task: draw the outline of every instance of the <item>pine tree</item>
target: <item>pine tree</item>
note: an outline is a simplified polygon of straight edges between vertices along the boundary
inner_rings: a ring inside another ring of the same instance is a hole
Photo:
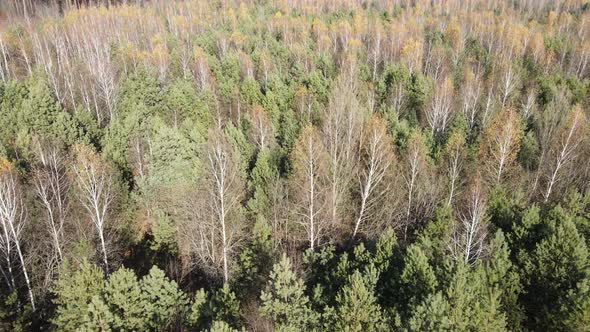
[[[105,283],[102,271],[96,266],[84,261],[80,266],[76,267],[67,265],[63,268],[62,273],[53,290],[56,296],[53,304],[57,305],[56,314],[52,322],[59,330],[66,331],[74,331],[86,321],[88,309],[95,296],[99,296],[104,287]]]
[[[550,221],[549,234],[537,244],[534,250],[528,256],[525,261],[524,268],[525,277],[524,282],[525,288],[524,301],[528,317],[528,322],[532,327],[541,329],[545,328],[557,330],[566,330],[565,323],[572,309],[576,307],[578,300],[583,299],[583,293],[588,291],[582,286],[590,280],[590,268],[588,264],[588,250],[584,240],[568,217]]]
[[[140,284],[141,293],[140,300],[140,307],[142,314],[141,319],[144,323],[147,330],[158,331],[168,328],[173,323],[184,314],[189,302],[185,295],[174,281],[170,281],[165,275],[163,271],[154,266],[150,269],[149,274],[141,279]]]
[[[518,302],[519,296],[522,290],[518,272],[516,268],[510,260],[510,251],[502,231],[498,230],[489,247],[489,256],[487,261],[485,270],[487,281],[485,287],[500,292],[499,300],[502,312],[506,313],[507,323],[510,330],[515,331],[519,330],[523,319],[524,314]]]
[[[279,263],[275,264],[271,273],[269,283],[266,290],[262,291],[261,296],[262,304],[260,308],[262,315],[270,319],[273,323],[276,330],[283,331],[297,331],[313,329],[317,322],[318,316],[310,307],[309,298],[304,294],[305,288],[303,281],[292,271],[291,262],[284,253]]]
[[[256,163],[251,173],[251,179],[249,183],[250,190],[253,192],[253,196],[248,202],[248,207],[253,216],[259,216],[267,221],[270,217],[271,209],[271,194],[272,186],[277,181],[278,173],[271,160],[271,154],[269,150],[266,149],[259,152],[257,158]]]
[[[413,310],[412,315],[408,322],[408,330],[411,331],[452,331],[451,327],[451,323],[447,315],[450,310],[448,302],[443,298],[442,293],[438,292],[436,294],[432,294],[427,297],[424,302]]]
[[[141,301],[141,290],[139,281],[133,271],[125,268],[120,268],[109,276],[109,278],[105,285],[103,298],[108,310],[112,316],[113,328],[117,330],[133,331],[146,330],[146,322],[144,322],[142,315],[144,314]],[[97,311],[99,306],[97,305]]]
[[[433,294],[437,288],[438,284],[434,271],[430,265],[426,256],[418,246],[412,244],[408,249],[405,255],[404,262],[404,267],[400,277],[402,286],[401,290],[402,301],[407,307],[407,314],[409,314],[428,297]]]
[[[333,327],[334,331],[347,331],[351,332],[370,331],[385,331],[386,327],[383,313],[377,301],[375,294],[375,284],[377,277],[376,269],[370,269],[362,274],[357,270],[348,278],[348,284],[343,287],[336,297],[335,321]]]

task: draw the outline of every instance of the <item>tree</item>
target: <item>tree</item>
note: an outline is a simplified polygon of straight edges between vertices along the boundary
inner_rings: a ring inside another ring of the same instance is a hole
[[[459,131],[455,131],[450,136],[445,147],[444,154],[444,160],[446,172],[449,182],[449,193],[447,205],[451,206],[458,187],[460,187],[461,183],[463,182],[460,176],[462,174],[465,162],[465,157],[466,153],[465,149],[466,141],[464,135]]]
[[[68,212],[69,202],[67,196],[70,184],[67,175],[67,160],[64,152],[53,144],[40,142],[38,144],[38,156],[40,163],[35,167],[34,174],[34,182],[37,196],[45,209],[48,234],[52,240],[52,245],[60,263],[63,259],[63,250],[65,243],[65,233],[66,219]]]
[[[453,86],[450,79],[445,79],[436,86],[433,98],[429,106],[424,110],[427,122],[434,137],[439,137],[445,133],[448,124],[451,120],[453,109]]]
[[[577,157],[581,146],[587,138],[587,120],[582,108],[578,105],[569,112],[565,121],[559,130],[554,142],[549,151],[549,155],[544,168],[546,170],[545,176],[546,188],[543,195],[544,201],[548,201],[553,191],[556,184],[561,178],[562,169],[572,163]]]
[[[336,297],[335,325],[333,327],[335,331],[386,331],[385,319],[376,297],[374,293],[375,289],[375,284],[377,277],[376,272],[373,268],[363,274],[357,270],[349,277],[348,284],[343,287]]]
[[[112,318],[112,328],[119,330],[145,330],[148,323],[142,316],[145,309],[141,302],[142,291],[140,285],[140,283],[132,269],[120,268],[111,274],[105,284],[102,294],[102,299],[104,306]]]
[[[472,133],[478,119],[478,114],[479,108],[478,104],[482,91],[482,83],[478,73],[474,73],[471,69],[467,69],[464,75],[464,81],[462,85],[461,97],[461,107],[463,115],[468,125],[469,133]]]
[[[427,168],[427,153],[424,138],[420,131],[415,131],[409,136],[405,155],[403,168],[404,170],[403,176],[405,181],[405,185],[407,201],[405,217],[404,234],[405,239],[407,236],[408,228],[411,222],[411,212],[416,199],[417,192],[418,192],[421,180],[426,176]]]
[[[252,110],[248,115],[253,130],[251,130],[252,136],[258,150],[261,151],[272,148],[275,144],[274,137],[274,132],[271,121],[265,111],[259,106],[255,106]]]
[[[57,306],[55,315],[52,322],[59,330],[69,331],[73,331],[79,328],[85,321],[89,307],[93,298],[99,295],[104,287],[104,283],[103,274],[98,267],[84,261],[80,266],[73,266],[68,263],[62,268],[62,272],[53,290],[56,296],[53,302]]]
[[[434,295],[438,286],[438,282],[433,270],[426,256],[420,247],[416,245],[412,245],[408,249],[404,258],[404,266],[400,276],[401,286],[401,297],[400,301],[408,309],[403,313],[408,315],[431,296]]]
[[[291,180],[293,190],[295,194],[296,205],[297,221],[305,229],[309,243],[309,247],[313,250],[321,240],[328,226],[324,218],[327,174],[326,173],[327,154],[317,131],[312,125],[308,125],[301,133],[295,145],[292,156],[293,162],[293,174]]]
[[[362,224],[369,220],[375,220],[382,216],[381,212],[386,204],[383,201],[390,187],[390,173],[394,166],[395,156],[391,146],[385,123],[382,119],[375,116],[368,121],[362,135],[360,149],[360,164],[358,168],[358,179],[360,187],[360,206],[358,210],[353,232],[351,237],[354,238]]]
[[[319,316],[311,309],[309,302],[309,298],[304,294],[305,288],[303,281],[293,272],[290,260],[284,253],[279,263],[274,265],[266,290],[263,290],[260,297],[262,302],[260,309],[262,315],[268,318],[273,322],[275,329],[282,331],[295,331],[313,329]]]
[[[329,102],[324,115],[322,131],[324,142],[328,156],[329,170],[328,180],[329,184],[327,215],[334,226],[341,227],[349,200],[348,194],[352,180],[352,173],[356,170],[355,148],[358,142],[357,134],[361,129],[363,117],[361,106],[355,95],[356,93],[344,79],[340,78],[332,92]]]
[[[500,292],[499,299],[502,311],[505,313],[507,325],[510,330],[516,330],[520,329],[524,314],[519,302],[519,297],[522,291],[522,287],[519,274],[517,268],[512,262],[510,258],[511,253],[502,231],[498,230],[489,245],[489,256],[485,268],[487,282],[485,286],[489,289],[494,289]]]
[[[79,328],[90,331],[108,331],[112,330],[131,331],[159,331],[169,328],[187,309],[188,301],[183,292],[179,290],[175,282],[168,280],[162,271],[155,266],[151,268],[148,274],[139,280],[133,271],[125,268],[121,268],[111,274],[106,282],[98,268],[83,262],[79,269],[72,273],[66,267],[64,276],[59,280],[55,290],[58,316],[54,322],[60,330],[74,330]]]
[[[255,165],[251,172],[251,179],[249,183],[250,191],[254,192],[247,204],[249,209],[255,216],[263,218],[266,220],[270,219],[272,210],[273,188],[277,185],[278,177],[278,171],[275,166],[270,152],[267,148],[259,152],[257,158]]]
[[[188,305],[188,300],[185,295],[178,287],[177,283],[168,279],[162,270],[153,265],[148,274],[141,279],[140,284],[141,294],[140,298],[141,304],[140,303],[141,313],[140,320],[144,323],[147,329],[153,331],[160,331],[169,328],[177,319],[183,315]]]
[[[205,155],[205,166],[204,173],[199,182],[203,191],[197,209],[195,218],[189,226],[191,251],[197,256],[198,261],[213,265],[214,269],[221,269],[224,283],[228,283],[230,279],[230,268],[233,263],[234,254],[242,236],[243,220],[242,208],[240,204],[244,193],[243,181],[239,169],[239,158],[222,130],[216,129],[210,129]]]
[[[484,250],[485,241],[487,233],[487,218],[485,214],[486,210],[485,200],[482,185],[479,179],[476,179],[466,197],[463,211],[459,212],[459,222],[455,227],[452,237],[450,246],[453,256],[457,259],[463,260],[466,265],[469,264],[474,265]]]
[[[479,159],[483,162],[482,169],[483,173],[486,180],[493,184],[497,184],[501,182],[503,175],[511,170],[515,163],[522,138],[522,131],[519,116],[514,112],[510,110],[498,113],[495,117],[490,125],[485,131],[483,137],[480,149],[480,154]]]
[[[115,184],[115,174],[111,166],[89,147],[78,145],[75,149],[76,160],[73,165],[72,169],[79,192],[79,199],[82,205],[87,212],[97,233],[101,252],[103,267],[107,274],[109,270],[108,259],[109,252],[108,245],[107,233],[114,225],[111,217],[113,205],[117,194]]]
[[[12,290],[16,288],[15,280],[12,270],[12,263],[10,258],[13,247],[16,251],[28,292],[29,301],[34,312],[35,309],[35,302],[33,294],[32,287],[24,257],[23,246],[23,230],[25,226],[27,216],[23,199],[23,195],[13,166],[7,160],[0,160],[0,224],[2,235],[0,239],[0,247],[4,253],[8,266],[9,289]]]
[[[549,221],[549,232],[545,238],[538,242],[535,248],[526,258],[524,264],[524,278],[523,283],[525,287],[524,301],[529,323],[533,328],[566,329],[566,323],[572,309],[576,307],[576,302],[584,298],[580,296],[588,290],[584,288],[590,277],[590,270],[588,266],[588,251],[585,241],[569,218],[560,216],[560,211],[556,210],[552,213],[558,218]]]

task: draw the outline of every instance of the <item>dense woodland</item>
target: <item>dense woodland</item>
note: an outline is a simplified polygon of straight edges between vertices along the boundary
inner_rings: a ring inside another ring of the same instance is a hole
[[[38,331],[590,331],[590,123],[590,3],[585,0],[447,0],[344,0],[30,1],[2,0],[0,12],[0,331]]]

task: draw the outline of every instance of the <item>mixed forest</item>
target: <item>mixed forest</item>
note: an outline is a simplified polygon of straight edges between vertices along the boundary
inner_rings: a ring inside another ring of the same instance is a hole
[[[343,0],[216,0],[154,1],[1,0],[0,5],[0,331],[590,331],[590,2],[583,0]]]

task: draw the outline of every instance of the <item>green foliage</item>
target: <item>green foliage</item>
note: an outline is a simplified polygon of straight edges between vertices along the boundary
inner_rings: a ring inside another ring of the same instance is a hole
[[[110,275],[106,283],[103,296],[104,302],[98,300],[92,302],[96,304],[96,310],[100,310],[102,306],[104,309],[100,311],[106,311],[103,317],[111,316],[109,324],[116,330],[146,330],[146,324],[142,316],[144,309],[141,302],[141,291],[140,283],[133,271],[125,268],[121,268]]]
[[[191,305],[186,318],[188,325],[195,328],[201,327],[202,328],[205,324],[206,313],[207,305],[207,301],[208,301],[206,292],[202,288],[196,292],[193,300]]]
[[[251,198],[248,202],[248,207],[251,214],[256,218],[269,219],[271,215],[272,193],[273,187],[278,179],[278,172],[273,162],[271,154],[269,150],[263,150],[258,153],[257,159],[255,165],[250,174],[249,188],[253,194]]]
[[[59,330],[66,331],[74,331],[86,321],[88,310],[95,296],[99,296],[104,287],[105,283],[102,271],[96,266],[84,261],[81,265],[76,267],[66,265],[63,269],[60,277],[53,290],[56,296],[54,302],[57,307],[55,316],[52,322]]]
[[[188,301],[186,297],[175,282],[168,279],[161,270],[154,266],[150,271],[148,275],[142,278],[140,285],[142,291],[140,297],[142,304],[142,318],[148,330],[157,331],[166,328],[179,316],[183,314],[186,306],[188,305]]]
[[[274,260],[275,244],[272,238],[272,230],[267,221],[259,217],[255,223],[252,231],[253,235],[251,243],[240,253],[239,260],[239,265],[240,271],[237,283],[238,287],[239,293],[245,296],[250,294],[254,294],[258,295],[259,290],[262,289],[271,270]]]
[[[374,292],[376,279],[377,279],[376,271],[373,269],[362,274],[357,270],[349,277],[348,284],[344,286],[336,297],[337,307],[335,311],[335,321],[333,327],[333,331],[386,331],[385,319]]]
[[[510,259],[510,250],[502,231],[498,230],[494,238],[490,244],[490,256],[487,261],[486,268],[487,287],[500,292],[499,299],[500,308],[506,314],[507,326],[509,330],[514,331],[520,330],[522,321],[524,317],[524,313],[518,301],[522,291],[522,287],[517,269]]]
[[[206,96],[200,97],[194,88],[195,82],[187,80],[178,80],[169,86],[164,94],[162,103],[164,104],[167,113],[164,118],[167,119],[167,123],[176,128],[187,119],[192,120],[201,136],[206,136],[209,127],[211,123],[211,114]]]
[[[531,326],[563,330],[568,317],[571,313],[571,308],[575,308],[578,304],[576,302],[584,298],[584,293],[588,292],[587,285],[590,275],[590,270],[588,264],[588,250],[583,239],[570,219],[566,217],[550,221],[548,235],[537,244],[532,254],[524,258],[524,279],[525,293],[523,298]]]
[[[175,254],[178,251],[176,239],[177,237],[177,230],[173,221],[166,214],[161,211],[156,211],[155,215],[156,217],[152,225],[151,231],[153,238],[150,244],[150,248],[155,251],[163,250],[163,251]]]
[[[261,314],[271,320],[276,330],[281,331],[296,331],[313,329],[318,320],[318,315],[311,309],[308,297],[304,294],[305,288],[303,281],[297,277],[292,267],[289,259],[284,254],[279,263],[275,264],[271,273],[267,289],[262,291],[261,296],[262,303],[260,308]]]
[[[402,286],[400,290],[401,302],[408,306],[408,310],[412,310],[416,306],[425,301],[427,297],[435,293],[438,283],[432,267],[430,265],[426,256],[418,246],[414,245],[409,247],[405,256],[404,267],[400,277],[401,285]]]
[[[102,273],[97,267],[84,262],[76,272],[65,271],[55,288],[56,298],[53,302],[57,305],[56,317],[53,322],[59,330],[70,331],[81,329],[85,331],[109,331],[113,330],[124,331],[160,331],[166,328],[184,314],[188,301],[183,292],[179,290],[177,284],[165,277],[164,273],[156,267],[152,268],[148,274],[139,281],[133,271],[123,268],[116,271],[105,281]]]
[[[230,289],[228,285],[225,285],[218,289],[213,295],[210,305],[211,316],[214,321],[222,321],[234,326],[239,326],[239,320],[240,304],[234,292]]]

